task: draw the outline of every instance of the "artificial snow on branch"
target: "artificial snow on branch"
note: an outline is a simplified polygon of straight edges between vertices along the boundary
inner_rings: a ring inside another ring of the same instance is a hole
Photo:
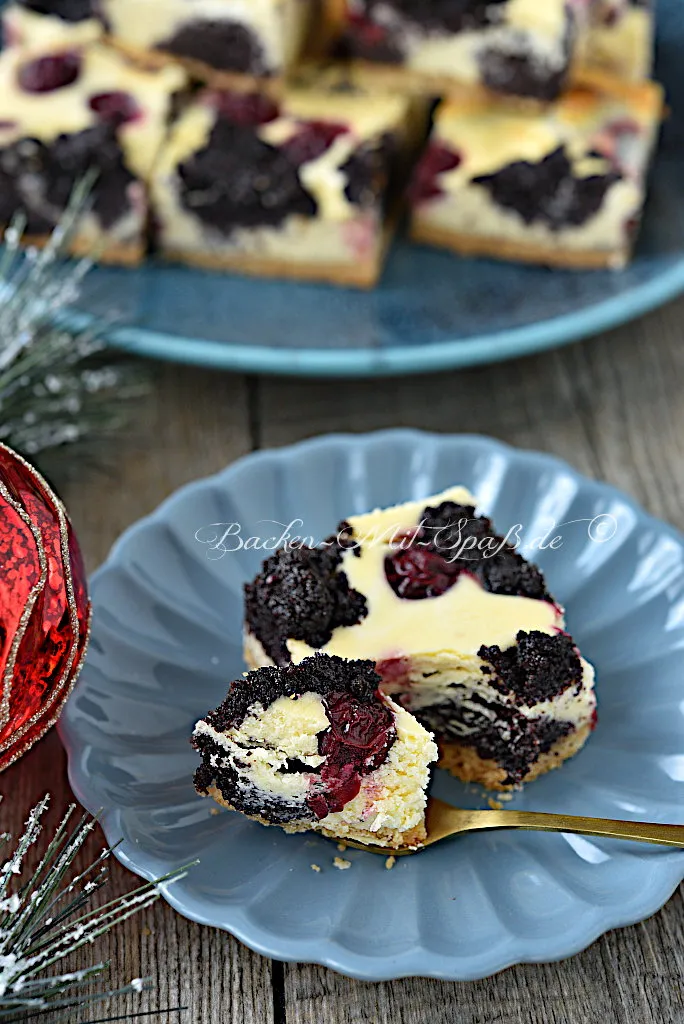
[[[96,459],[98,446],[129,423],[131,400],[143,397],[148,391],[144,365],[109,349],[88,317],[66,317],[80,296],[83,279],[92,267],[92,259],[62,260],[78,217],[88,203],[88,181],[76,188],[62,219],[43,249],[22,249],[23,220],[18,216],[6,231],[0,255],[0,439],[34,461],[37,457],[77,447],[84,458]]]
[[[69,878],[77,854],[97,822],[85,814],[74,825],[75,804],[69,808],[58,826],[36,868],[28,872],[27,857],[42,834],[42,818],[50,801],[46,795],[30,812],[22,835],[5,860],[0,862],[0,1020],[3,1024],[32,1018],[50,1010],[66,1013],[120,995],[141,991],[148,986],[147,980],[137,978],[114,990],[92,991],[92,982],[109,969],[109,963],[98,962],[80,970],[64,972],[60,966],[67,957],[136,913],[148,907],[160,897],[159,886],[185,877],[183,868],[96,908],[89,908],[93,894],[107,882],[105,863],[113,849],[106,849],[82,872]],[[0,855],[9,845],[11,836],[0,834]]]

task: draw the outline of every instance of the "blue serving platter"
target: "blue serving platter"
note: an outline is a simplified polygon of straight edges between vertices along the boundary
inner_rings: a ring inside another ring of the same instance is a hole
[[[681,0],[658,0],[657,76],[664,82],[671,109],[653,172],[643,229],[632,265],[623,271],[563,271],[463,258],[400,240],[395,244],[379,288],[369,293],[324,286],[256,280],[151,261],[140,269],[97,268],[88,282],[83,309],[118,322],[107,334],[111,343],[142,355],[228,369],[296,375],[364,376],[439,370],[496,361],[561,345],[631,320],[684,291],[684,17]]]
[[[266,551],[217,542],[228,524],[239,523],[242,539],[278,535],[277,524],[303,520],[296,532],[321,540],[346,515],[436,493],[458,481],[471,488],[503,533],[520,524],[524,553],[540,563],[552,592],[566,605],[569,628],[597,670],[599,723],[580,755],[525,788],[507,807],[684,824],[684,539],[670,527],[648,516],[620,492],[587,478],[550,456],[516,450],[486,438],[391,431],[368,435],[323,437],[292,447],[250,455],[217,475],[185,487],[124,534],[92,581],[94,624],[86,665],[60,722],[73,790],[90,812],[99,810],[108,842],[123,840],[114,853],[129,869],[150,880],[199,858],[186,877],[161,889],[171,906],[193,920],[228,930],[256,951],[282,960],[315,962],[367,981],[418,975],[457,980],[480,978],[517,962],[560,960],[582,949],[606,930],[639,921],[659,909],[684,877],[684,851],[560,834],[497,832],[469,835],[402,859],[388,872],[381,857],[350,849],[351,869],[341,872],[332,867],[337,846],[328,839],[261,826],[197,796],[191,778],[199,759],[188,743],[195,721],[223,699],[229,681],[241,673],[242,583],[255,573]],[[475,790],[438,771],[434,794],[459,806],[485,806]]]

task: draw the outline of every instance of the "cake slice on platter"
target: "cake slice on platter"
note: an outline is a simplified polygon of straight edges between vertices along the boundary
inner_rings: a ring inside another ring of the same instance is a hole
[[[559,96],[569,72],[580,18],[574,6],[563,0],[441,0],[324,0],[324,35],[331,40],[335,53],[354,62],[369,78],[400,89],[413,88],[432,96],[462,90],[491,90],[497,94],[546,102]]]
[[[378,691],[379,679],[371,662],[316,655],[295,665],[261,668],[233,682],[224,702],[195,725],[193,744],[203,758],[194,778],[199,793],[213,797],[218,803],[267,825],[278,825],[290,833],[314,830],[332,838],[380,845],[392,849],[417,845],[425,839],[425,806],[430,764],[437,759],[437,748],[430,735],[410,714]]]
[[[186,75],[180,67],[147,72],[131,65],[117,53],[98,43],[87,47],[53,46],[36,51],[14,46],[0,54],[0,232],[19,211],[25,216],[27,243],[43,245],[59,221],[75,187],[91,174],[93,180],[89,207],[79,219],[72,237],[72,252],[95,256],[105,262],[136,264],[145,254],[148,210],[147,189],[150,174],[165,135],[176,92],[185,85]]]
[[[403,155],[412,145],[416,127],[415,102],[399,95],[372,94],[354,85],[334,87],[326,74],[289,87],[278,100],[261,93],[205,90],[185,109],[174,126],[155,170],[153,189],[159,252],[168,259],[263,276],[327,281],[346,286],[369,287],[378,279],[394,224],[393,201],[404,163]]]
[[[628,262],[638,231],[646,190],[646,179],[663,109],[662,87],[652,82],[630,83],[593,73],[591,88],[573,88],[542,112],[515,110],[479,96],[448,99],[437,109],[431,139],[417,167],[411,191],[412,219],[411,232],[414,240],[451,249],[459,253],[577,268],[622,267]]]
[[[381,688],[435,732],[440,743],[442,765],[464,780],[503,790],[534,779],[577,752],[590,734],[595,718],[594,673],[565,630],[563,610],[550,594],[540,569],[522,557],[477,509],[477,500],[465,489],[457,486],[434,497],[351,518],[339,525],[337,534],[315,548],[281,549],[266,561],[257,578],[246,586],[245,658],[250,666],[299,663],[317,651],[352,659],[372,659],[382,680]]]
[[[180,60],[195,77],[212,84],[230,87],[259,80],[278,80],[288,71],[297,59],[304,43],[315,4],[313,0],[161,0],[99,0],[113,42],[132,56],[146,63],[156,64]]]

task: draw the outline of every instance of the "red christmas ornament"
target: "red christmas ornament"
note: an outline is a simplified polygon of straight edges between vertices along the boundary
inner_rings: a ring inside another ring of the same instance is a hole
[[[79,547],[63,506],[42,477],[16,453],[0,443],[0,772],[19,757],[55,723],[80,671],[88,640],[90,611],[85,572]]]

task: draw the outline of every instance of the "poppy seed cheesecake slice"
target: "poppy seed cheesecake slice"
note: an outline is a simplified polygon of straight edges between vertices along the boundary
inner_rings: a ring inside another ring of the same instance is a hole
[[[380,681],[371,662],[316,655],[296,665],[260,668],[233,682],[224,702],[195,725],[193,744],[203,758],[194,778],[197,791],[266,825],[278,825],[288,832],[315,830],[335,839],[371,843],[394,849],[419,844],[426,837],[424,820],[429,767],[439,754],[430,734],[405,710],[378,691]]]
[[[349,518],[320,547],[278,551],[265,562],[262,572],[246,588],[245,656],[249,665],[299,663],[318,650],[341,658],[371,658],[382,680],[382,689],[437,734],[441,752],[440,764],[462,779],[494,789],[511,789],[555,767],[580,749],[595,725],[594,673],[566,632],[562,607],[551,597],[540,569],[523,557],[477,508],[477,499],[458,486],[432,498]]]

